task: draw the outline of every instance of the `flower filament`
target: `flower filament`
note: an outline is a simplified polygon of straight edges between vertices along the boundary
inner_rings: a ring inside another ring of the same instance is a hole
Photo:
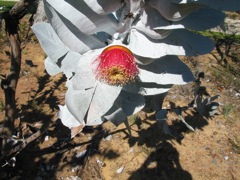
[[[127,48],[123,46],[117,45],[113,45],[115,46],[110,46],[103,50],[103,51],[99,57],[93,62],[97,62],[97,67],[95,71],[96,77],[98,80],[106,83],[110,85],[115,85],[120,86],[134,81],[136,77],[139,73],[139,71],[132,52]]]

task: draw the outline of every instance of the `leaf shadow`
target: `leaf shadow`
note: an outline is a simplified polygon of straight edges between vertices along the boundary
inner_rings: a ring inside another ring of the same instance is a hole
[[[40,77],[37,78],[37,81],[38,89],[36,90],[31,89],[27,92],[23,92],[29,94],[28,100],[27,100],[26,104],[19,104],[18,107],[18,116],[21,117],[21,121],[26,122],[32,123],[35,121],[40,121],[50,117],[50,114],[57,110],[58,108],[58,104],[60,104],[60,101],[58,97],[54,94],[56,90],[59,90],[60,85],[66,80],[65,76],[61,76],[60,79],[53,81],[51,80],[49,75],[45,72],[44,76]],[[48,105],[51,110],[51,112],[46,113],[47,110],[44,110],[44,106]]]
[[[39,86],[37,90],[29,91],[30,97],[26,105],[21,105],[19,109],[19,115],[22,122],[31,123],[41,121],[44,126],[42,128],[48,127],[36,141],[30,143],[17,157],[17,163],[15,167],[8,170],[12,174],[8,177],[20,176],[23,177],[40,177],[46,179],[57,179],[62,176],[61,171],[67,171],[77,174],[83,179],[102,179],[101,169],[105,165],[97,163],[96,155],[101,155],[114,161],[122,155],[116,152],[110,147],[102,151],[100,142],[110,135],[121,133],[125,133],[125,139],[128,143],[130,147],[136,146],[151,149],[146,159],[139,169],[130,172],[129,179],[133,180],[144,179],[192,179],[191,174],[182,168],[179,158],[179,153],[173,143],[181,143],[184,138],[184,134],[191,133],[181,121],[173,119],[169,125],[172,135],[168,135],[163,132],[163,128],[160,122],[155,120],[155,116],[151,116],[144,119],[138,119],[130,126],[134,130],[136,135],[131,138],[127,132],[127,128],[108,131],[101,125],[96,127],[85,127],[82,133],[71,139],[70,136],[70,130],[63,125],[60,120],[55,121],[49,126],[52,116],[42,111],[42,104],[48,104],[52,113],[55,112],[60,101],[54,92],[65,81],[65,77],[62,77],[51,85],[49,84],[51,80],[49,75],[45,74],[44,76],[38,79]],[[186,112],[184,117],[187,123],[200,130],[209,123],[208,121],[196,112]],[[177,107],[173,102],[170,106]],[[49,86],[51,88],[45,88]]]
[[[152,115],[149,118],[141,120],[136,120],[134,125],[132,123],[131,128],[138,134],[133,137],[128,137],[128,142],[130,147],[136,146],[144,148],[148,150],[149,152],[148,156],[140,168],[135,171],[131,172],[130,180],[171,179],[184,179],[188,180],[193,179],[190,173],[183,169],[179,157],[179,153],[175,146],[176,143],[181,144],[186,134],[194,133],[187,128],[183,123],[183,122],[176,118],[172,118],[171,123],[167,125],[171,133],[172,134],[165,134],[163,130],[163,123],[160,121],[156,121]],[[208,125],[208,119],[203,117],[195,111],[191,110],[190,112],[187,111],[184,116],[186,122],[192,126],[197,130],[203,130],[204,126]]]

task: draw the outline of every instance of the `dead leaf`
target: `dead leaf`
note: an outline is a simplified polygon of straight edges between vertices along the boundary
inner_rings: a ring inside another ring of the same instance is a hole
[[[76,127],[71,128],[71,138],[75,137],[75,136],[83,130],[84,126],[85,125],[81,125]]]

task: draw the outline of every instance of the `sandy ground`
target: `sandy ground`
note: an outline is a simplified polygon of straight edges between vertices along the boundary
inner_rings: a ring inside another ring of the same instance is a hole
[[[218,101],[221,105],[218,114],[210,119],[205,119],[194,110],[190,109],[183,113],[185,120],[195,128],[195,132],[189,131],[175,114],[169,114],[167,123],[173,135],[164,134],[162,126],[151,113],[146,115],[142,113],[129,119],[129,123],[131,127],[132,137],[130,138],[128,131],[123,123],[118,128],[108,122],[96,127],[87,127],[73,139],[69,140],[69,129],[63,126],[59,120],[55,121],[41,137],[31,143],[16,156],[16,167],[6,166],[2,169],[0,179],[9,179],[13,178],[26,179],[71,179],[96,180],[100,179],[109,180],[115,179],[124,180],[128,179],[139,180],[149,179],[153,180],[178,179],[213,180],[240,179],[240,156],[239,151],[240,141],[239,137],[240,119],[239,92],[233,86],[226,86],[211,74],[213,69],[220,67],[212,55],[208,55],[183,59],[192,68],[193,72],[205,71],[205,79],[201,82],[211,96],[221,95]],[[64,103],[64,94],[66,90],[64,85],[65,79],[61,74],[50,78],[44,71],[44,60],[46,56],[37,42],[32,39],[23,50],[22,68],[17,90],[17,97],[18,115],[21,120],[21,128],[25,138],[30,136],[45,124],[49,123],[52,117],[57,111],[57,106]],[[173,87],[165,99],[163,107],[168,108],[181,107],[190,103],[193,97],[192,92],[192,86]],[[7,44],[1,48],[0,61],[0,74],[6,74],[9,69],[9,60],[5,52],[10,50]],[[4,94],[0,88],[0,100],[4,103]],[[1,121],[4,116],[4,110],[0,114]],[[230,110],[226,113],[226,107],[231,106]]]

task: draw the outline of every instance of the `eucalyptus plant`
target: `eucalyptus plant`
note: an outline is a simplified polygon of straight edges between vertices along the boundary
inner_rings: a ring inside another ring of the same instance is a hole
[[[117,125],[126,120],[128,116],[140,111],[145,105],[148,98],[155,99],[155,111],[160,111],[162,102],[156,102],[156,99],[162,99],[173,85],[181,85],[186,84],[194,80],[194,76],[188,67],[178,57],[179,55],[194,56],[209,53],[214,47],[214,43],[206,37],[200,35],[194,32],[212,28],[223,23],[225,16],[222,11],[239,9],[240,5],[240,0],[144,0],[44,0],[45,12],[48,19],[48,23],[37,23],[32,27],[42,47],[48,56],[45,61],[46,71],[51,75],[63,72],[67,78],[66,85],[68,89],[65,98],[65,105],[60,107],[58,115],[64,125],[70,128],[81,126],[88,126],[101,124],[106,118]]]

